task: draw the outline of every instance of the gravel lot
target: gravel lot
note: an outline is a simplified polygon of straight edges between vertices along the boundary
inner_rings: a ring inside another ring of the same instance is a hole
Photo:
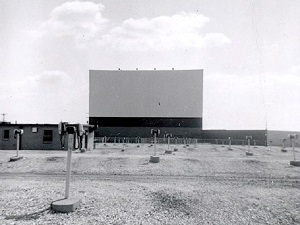
[[[149,158],[154,149],[148,145],[142,145],[138,149],[135,144],[127,146],[125,151],[121,153],[121,145],[108,144],[97,149],[83,153],[72,152],[72,165],[71,197],[78,197],[82,199],[82,205],[73,213],[55,213],[49,207],[51,202],[64,197],[66,161],[66,151],[19,151],[25,159],[15,162],[8,162],[10,157],[15,156],[15,151],[0,151],[0,211],[0,224],[156,224],[300,224],[300,167],[289,166],[289,161],[294,159],[290,148],[287,153],[282,153],[279,147],[272,147],[271,151],[264,147],[251,148],[255,156],[245,156],[246,146],[233,146],[233,151],[219,145],[201,145],[184,148],[179,145],[179,151],[169,155],[164,155],[167,145],[158,145],[157,153],[160,157],[160,163],[149,163]],[[300,159],[300,152],[298,147],[296,154]]]

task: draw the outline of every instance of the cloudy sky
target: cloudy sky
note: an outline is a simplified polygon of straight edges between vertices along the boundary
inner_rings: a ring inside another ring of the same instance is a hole
[[[300,130],[300,1],[296,0],[188,0],[114,0],[93,1],[35,0],[0,0],[0,113],[7,113],[5,120],[20,123],[57,123],[62,121],[86,123],[88,113],[88,80],[89,69],[110,70],[130,70],[175,69],[204,69],[204,100],[203,123],[204,129],[262,129],[266,128],[276,130]]]

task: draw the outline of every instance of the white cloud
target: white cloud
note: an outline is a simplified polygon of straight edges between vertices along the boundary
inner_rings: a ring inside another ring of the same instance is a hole
[[[300,76],[300,65],[296,66],[294,66],[289,69],[289,73],[294,74],[292,75]]]
[[[264,45],[263,48],[266,49],[274,49],[280,47],[279,44],[272,44],[270,45]]]
[[[69,36],[75,39],[76,43],[80,44],[93,38],[101,31],[104,29],[109,19],[104,18],[101,13],[104,8],[103,4],[98,4],[91,2],[84,2],[74,1],[72,2],[67,2],[57,7],[51,12],[50,17],[42,26],[39,32],[33,31],[32,32],[33,35],[38,37],[41,36],[45,36],[64,37]]]
[[[54,70],[52,71],[44,71],[39,75],[31,78],[33,79],[37,82],[42,85],[60,85],[69,81],[70,79],[70,78],[65,72],[61,71]]]
[[[224,44],[230,43],[230,39],[221,33],[204,33],[200,31],[209,21],[210,19],[200,14],[182,12],[182,13],[168,17],[169,16],[160,16],[155,18],[149,19],[148,18],[136,19],[131,18],[123,22],[121,26],[116,27],[110,30],[108,34],[102,36],[102,39],[97,42],[102,46],[110,46],[120,50],[170,50],[180,48],[200,48],[223,45]]]
[[[86,111],[84,103],[87,99],[82,97],[83,92],[78,84],[76,87],[76,83],[66,72],[57,70],[48,70],[36,75],[26,77],[22,77],[16,82],[9,83],[5,88],[6,96],[10,96],[10,100],[8,104],[5,105],[5,110],[9,112],[9,117],[22,123],[24,122],[29,123],[33,122],[46,123],[56,123],[60,120],[75,121],[76,113],[73,112],[80,112],[84,116]],[[7,102],[7,98],[2,100],[0,96],[0,103]],[[22,109],[22,113],[20,113],[20,109]],[[85,119],[83,116],[83,122]]]
[[[37,38],[46,37],[69,38],[75,41],[76,47],[82,47],[93,44],[97,41],[98,46],[112,48],[119,50],[147,51],[152,50],[170,50],[177,49],[200,48],[220,46],[231,42],[229,38],[222,33],[205,33],[202,29],[205,25],[209,23],[210,19],[204,15],[184,12],[170,16],[160,16],[153,18],[141,18],[137,19],[131,18],[126,20],[119,26],[113,27],[107,31],[109,25],[112,25],[107,18],[102,17],[102,13],[104,6],[100,3],[72,1],[74,2],[67,2],[57,7],[51,12],[47,21],[42,24],[39,30],[26,31],[31,36]]]

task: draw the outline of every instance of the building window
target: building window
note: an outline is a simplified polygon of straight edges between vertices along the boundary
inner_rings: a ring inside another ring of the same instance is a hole
[[[32,127],[32,133],[37,133],[38,132],[38,128],[36,127]]]
[[[4,130],[4,140],[8,140],[9,138],[9,130]]]
[[[44,130],[43,142],[50,143],[53,141],[53,131],[51,130]]]

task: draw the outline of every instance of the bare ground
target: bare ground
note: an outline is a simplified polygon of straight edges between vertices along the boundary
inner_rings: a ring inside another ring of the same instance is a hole
[[[161,160],[158,164],[149,163],[149,157],[153,152],[153,148],[143,144],[139,149],[134,145],[129,145],[123,153],[120,146],[110,144],[106,147],[102,146],[98,149],[84,153],[74,153],[72,157],[72,168],[71,197],[78,197],[82,199],[82,204],[75,212],[67,214],[53,212],[49,207],[52,201],[63,198],[65,182],[66,152],[60,151],[19,151],[25,159],[15,162],[8,162],[10,157],[14,156],[15,151],[0,151],[0,191],[0,224],[300,224],[300,167],[289,166],[289,161],[293,159],[291,149],[286,153],[281,153],[280,148],[272,147],[271,151],[264,147],[251,148],[255,155],[251,157],[244,155],[248,147],[238,146],[233,146],[233,151],[228,151],[226,147],[215,145],[199,145],[195,149],[193,145],[188,148],[179,147],[179,151],[171,155],[164,155],[164,151],[168,146],[158,145],[157,152]],[[296,156],[300,157],[298,148]]]

